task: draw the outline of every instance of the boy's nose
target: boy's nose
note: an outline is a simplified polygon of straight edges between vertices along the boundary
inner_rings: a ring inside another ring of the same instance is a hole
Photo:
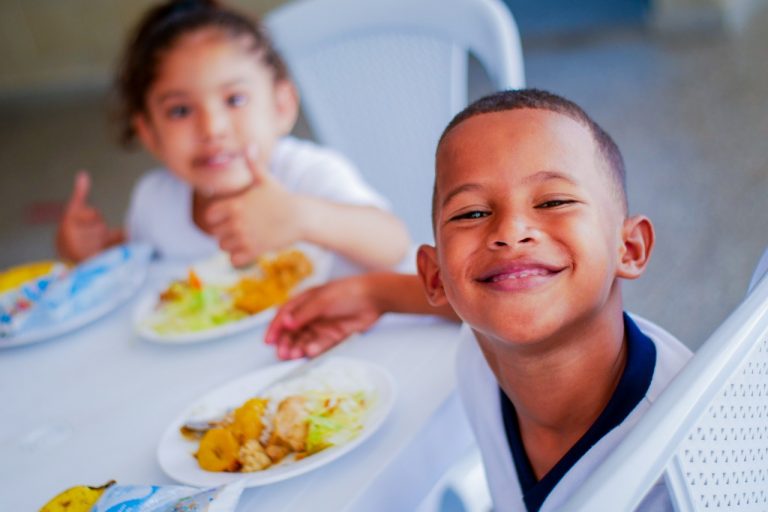
[[[498,248],[530,243],[534,242],[537,238],[537,230],[523,217],[515,217],[517,218],[502,220],[496,223],[489,237],[490,246],[494,248]]]

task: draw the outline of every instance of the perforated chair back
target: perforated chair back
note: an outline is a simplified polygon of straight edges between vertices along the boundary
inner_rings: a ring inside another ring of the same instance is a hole
[[[467,54],[472,53],[484,67],[494,86],[499,89],[520,88],[524,84],[521,50],[517,28],[507,8],[499,0],[299,0],[279,8],[268,15],[266,21],[278,49],[287,61],[301,94],[304,114],[318,141],[342,152],[356,164],[368,182],[392,201],[395,212],[405,219],[416,241],[431,241],[430,208],[435,148],[439,135],[453,115],[467,104]]]
[[[620,445],[572,498],[565,510],[584,511],[610,510],[627,511],[635,509],[655,482],[663,475],[670,490],[676,511],[768,511],[768,279],[764,278],[700,349]]]

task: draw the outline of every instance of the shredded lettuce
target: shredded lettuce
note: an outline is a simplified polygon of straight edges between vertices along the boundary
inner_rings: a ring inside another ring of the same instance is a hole
[[[152,325],[153,329],[160,334],[170,334],[196,332],[205,330],[238,320],[247,316],[245,312],[234,307],[231,297],[225,288],[212,285],[205,285],[198,289],[177,281],[168,290],[173,296],[172,300],[163,301]]]
[[[345,443],[354,438],[363,429],[363,420],[368,407],[363,392],[353,394],[332,394],[328,393],[318,394],[312,397],[309,404],[308,429],[306,444],[306,450],[308,454],[315,453],[329,447]]]

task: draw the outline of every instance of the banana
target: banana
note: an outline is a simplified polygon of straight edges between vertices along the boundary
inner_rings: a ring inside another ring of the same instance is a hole
[[[258,440],[264,428],[262,418],[268,402],[266,399],[258,398],[253,398],[248,400],[241,406],[234,411],[234,421],[228,428],[232,431],[241,446],[250,440]]]
[[[83,485],[70,488],[60,493],[43,506],[39,512],[89,512],[107,488],[114,484],[114,479],[101,486],[97,487],[92,487]]]
[[[238,458],[240,445],[235,436],[229,429],[218,427],[207,431],[201,440],[198,451],[196,455],[199,466],[203,469],[209,471],[238,471],[240,464]]]

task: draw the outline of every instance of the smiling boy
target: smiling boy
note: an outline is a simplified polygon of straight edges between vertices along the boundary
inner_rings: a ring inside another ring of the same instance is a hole
[[[619,278],[634,279],[643,273],[653,248],[654,232],[650,220],[643,215],[628,216],[622,157],[614,142],[580,107],[560,97],[538,90],[500,92],[479,100],[457,115],[445,130],[438,144],[433,209],[436,246],[421,246],[418,258],[419,272],[432,306],[450,305],[467,325],[458,358],[460,392],[480,448],[496,510],[557,510],[586,477],[620,441],[691,355],[678,340],[651,323],[624,313]],[[661,481],[642,503],[649,510],[672,508]]]
[[[353,332],[367,329],[385,312],[457,314],[466,323],[457,359],[459,390],[481,451],[495,511],[558,510],[587,477],[619,443],[687,361],[691,352],[670,334],[650,322],[624,313],[619,279],[639,278],[647,265],[654,243],[654,229],[647,216],[628,216],[623,159],[615,143],[580,107],[561,97],[539,90],[504,91],[478,100],[456,116],[443,133],[437,148],[433,216],[436,246],[421,246],[418,256],[419,276],[427,293],[428,305],[416,276],[375,273],[350,278],[307,291],[284,306],[270,326],[266,339],[277,346],[280,357],[316,356]],[[638,510],[673,510],[665,484],[660,480],[646,497]]]

